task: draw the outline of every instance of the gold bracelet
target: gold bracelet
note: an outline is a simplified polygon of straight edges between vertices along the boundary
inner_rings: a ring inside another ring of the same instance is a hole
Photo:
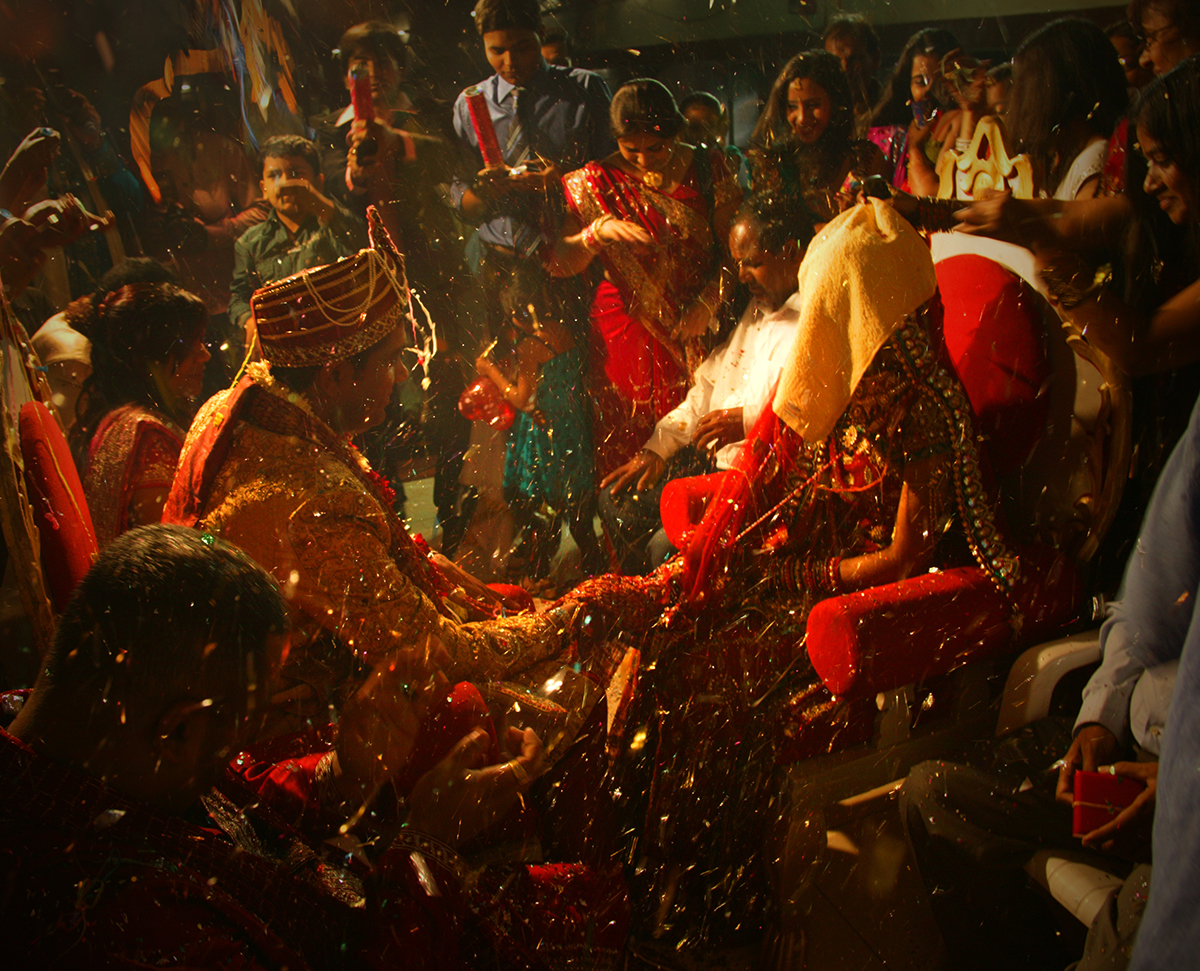
[[[1050,264],[1042,268],[1040,274],[1046,286],[1050,302],[1064,310],[1072,310],[1093,294],[1100,290],[1108,284],[1112,276],[1111,264],[1104,265],[1091,272],[1090,276],[1086,276],[1084,285],[1076,281],[1081,274],[1087,274],[1089,268],[1081,262],[1077,269],[1073,270]]]
[[[524,787],[532,782],[532,778],[518,759],[513,759],[505,764],[506,768],[511,769],[520,786]]]

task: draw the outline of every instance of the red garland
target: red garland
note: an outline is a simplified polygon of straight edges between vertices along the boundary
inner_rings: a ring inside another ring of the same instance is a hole
[[[388,479],[372,468],[367,468],[366,473],[384,500],[388,509],[393,509],[396,494]]]

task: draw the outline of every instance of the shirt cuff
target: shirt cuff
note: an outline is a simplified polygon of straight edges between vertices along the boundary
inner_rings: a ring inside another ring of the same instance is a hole
[[[1109,730],[1121,744],[1125,744],[1128,738],[1129,724],[1129,699],[1134,685],[1130,685],[1127,689],[1108,687],[1092,691],[1084,696],[1074,727],[1073,734],[1077,734],[1086,725],[1097,724]]]
[[[665,462],[669,461],[682,446],[680,442],[656,427],[647,441],[642,447],[643,450],[651,452],[659,457]]]

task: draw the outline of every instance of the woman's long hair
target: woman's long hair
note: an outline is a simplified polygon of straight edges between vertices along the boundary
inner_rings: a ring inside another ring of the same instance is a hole
[[[202,337],[209,315],[201,298],[172,284],[128,284],[105,297],[97,309],[91,331],[92,374],[85,380],[77,405],[77,422],[72,432],[72,444],[77,460],[85,460],[89,444],[102,419],[112,410],[126,404],[140,404],[164,414],[181,425],[188,424],[187,403],[174,401],[154,378],[152,364],[175,364],[184,360],[196,339]]]
[[[897,125],[907,128],[913,119],[911,88],[912,66],[917,55],[929,55],[939,62],[950,52],[961,47],[954,35],[945,29],[930,28],[919,31],[911,36],[902,51],[882,96],[874,111],[871,126]],[[936,83],[930,89],[929,96],[941,109],[954,108],[954,102],[942,83]]]
[[[1142,90],[1131,112],[1131,118],[1137,127],[1153,138],[1188,180],[1190,213],[1188,226],[1180,228],[1186,235],[1189,267],[1184,272],[1190,282],[1200,270],[1200,134],[1200,54],[1185,60],[1172,70],[1155,78]],[[1166,219],[1154,200],[1146,195],[1143,185],[1144,168],[1131,151],[1127,172],[1127,189],[1141,218],[1137,221],[1142,242],[1165,234],[1169,239],[1174,227]],[[1172,246],[1168,243],[1156,246],[1162,257],[1167,257]]]
[[[1093,134],[1107,138],[1128,108],[1127,82],[1108,37],[1095,23],[1077,18],[1062,18],[1037,29],[1022,44],[1013,58],[1013,82],[1006,119],[1015,149],[1029,154],[1039,166],[1046,190],[1054,192],[1075,158],[1063,156],[1059,149],[1059,137],[1066,127],[1082,121]]]
[[[787,120],[788,91],[793,82],[803,80],[811,80],[822,87],[829,96],[833,111],[829,125],[815,144],[807,147],[839,154],[839,161],[849,149],[853,131],[853,100],[846,76],[837,57],[822,49],[812,49],[797,54],[787,62],[773,84],[766,107],[757,124],[751,138],[751,144],[758,149],[767,149],[779,143],[794,141],[794,136]]]

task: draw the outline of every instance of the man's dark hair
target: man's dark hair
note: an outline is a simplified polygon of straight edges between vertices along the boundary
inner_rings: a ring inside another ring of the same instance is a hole
[[[880,44],[876,33],[867,18],[860,14],[848,13],[837,13],[830,18],[822,39],[823,43],[833,39],[848,41],[855,45],[858,51],[866,55],[878,65],[880,57]]]
[[[765,251],[778,254],[788,242],[795,242],[803,251],[815,235],[814,220],[801,195],[795,192],[783,192],[765,191],[750,196],[744,200],[738,211],[734,221],[751,223],[757,228],[759,247]]]
[[[569,36],[565,29],[561,25],[553,24],[543,24],[540,30],[541,41],[543,46],[554,44],[561,45],[568,54],[571,50],[571,44]]]
[[[396,27],[384,21],[367,21],[349,28],[340,39],[337,52],[342,73],[348,72],[351,61],[357,58],[371,58],[378,64],[391,59],[402,69],[406,67],[408,52],[407,45]]]
[[[281,134],[266,139],[262,144],[258,159],[259,174],[264,172],[265,163],[268,158],[300,158],[308,163],[315,175],[319,175],[322,171],[320,157],[317,148],[313,142],[301,136],[292,134]]]
[[[687,109],[693,107],[700,107],[711,111],[721,117],[725,115],[725,105],[714,95],[705,91],[693,91],[678,101],[678,108],[681,113],[686,113]]]
[[[168,266],[151,257],[129,257],[109,269],[98,281],[95,292],[102,297],[127,285],[139,283],[170,283],[175,285],[178,281],[176,275]]]
[[[647,78],[640,78],[629,81],[616,92],[610,106],[610,126],[613,137],[618,139],[633,135],[646,134],[669,138],[679,133],[685,122],[669,90],[659,81]]]
[[[66,689],[76,693],[95,693],[97,704],[112,705],[115,712],[131,701],[158,699],[210,687],[231,692],[244,689],[259,677],[268,637],[287,632],[290,612],[275,582],[243,553],[213,537],[188,528],[160,524],[129,530],[106,547],[75,590],[63,614],[41,676],[47,690]]]
[[[474,9],[473,14],[476,30],[481,36],[490,32],[508,30],[529,30],[539,35],[542,25],[540,5],[537,0],[479,0]]]

